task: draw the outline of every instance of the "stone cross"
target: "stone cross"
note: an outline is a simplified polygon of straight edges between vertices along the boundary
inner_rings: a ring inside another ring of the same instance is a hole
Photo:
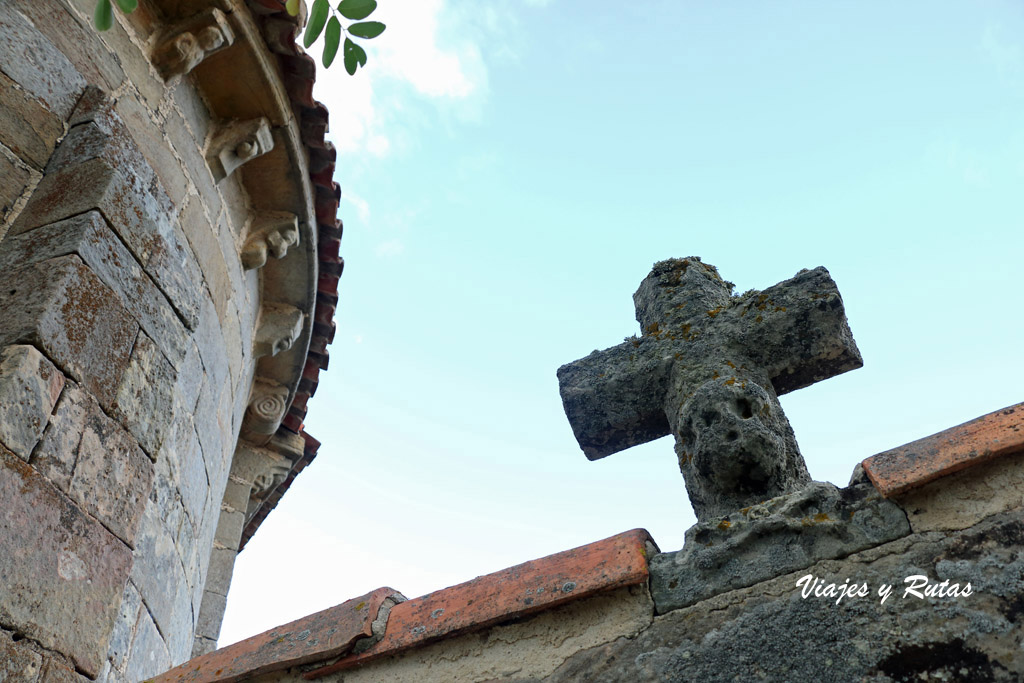
[[[847,323],[840,292],[826,269],[802,270],[795,277],[768,288],[733,297],[732,284],[723,280],[714,267],[694,257],[657,262],[633,297],[642,334],[604,351],[597,351],[557,370],[563,405],[578,442],[588,458],[594,460],[671,433],[688,493],[699,521],[709,520],[802,487],[811,480],[777,396],[861,366],[863,362]]]

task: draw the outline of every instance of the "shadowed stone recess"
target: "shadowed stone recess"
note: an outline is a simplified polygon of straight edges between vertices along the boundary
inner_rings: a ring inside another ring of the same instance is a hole
[[[687,531],[683,550],[655,555],[650,562],[652,596],[659,614],[685,607],[723,592],[749,586],[811,565],[820,560],[838,558],[906,536],[911,531],[906,515],[895,503],[883,499],[870,483],[862,482],[844,489],[822,482],[813,482],[803,489],[735,512],[719,521],[699,522]]]
[[[578,442],[589,459],[597,459],[670,433],[676,436],[676,453],[696,515],[702,521],[728,514],[741,507],[799,489],[811,480],[777,396],[863,365],[848,325],[838,289],[825,268],[802,271],[792,278],[767,289],[733,297],[732,284],[723,280],[715,268],[692,257],[657,262],[634,296],[636,316],[644,335],[561,367],[558,372],[563,405]]]

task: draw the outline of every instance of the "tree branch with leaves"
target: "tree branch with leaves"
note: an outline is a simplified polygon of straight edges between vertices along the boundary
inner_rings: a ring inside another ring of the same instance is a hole
[[[303,46],[308,49],[323,33],[325,42],[322,57],[323,67],[330,68],[341,46],[346,71],[352,76],[360,66],[365,66],[368,54],[351,38],[373,39],[385,31],[385,24],[377,21],[364,21],[377,7],[377,0],[340,0],[336,7],[332,7],[328,0],[313,0],[303,39]],[[93,18],[96,29],[100,31],[109,30],[114,24],[113,3],[122,13],[129,14],[138,8],[138,0],[97,0]],[[301,0],[286,0],[285,10],[292,16],[298,16]],[[343,27],[337,15],[356,22]],[[345,38],[343,46],[340,39],[344,32]]]

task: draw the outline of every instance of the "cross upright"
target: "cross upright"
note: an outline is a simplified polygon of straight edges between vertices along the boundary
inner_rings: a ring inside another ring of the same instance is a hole
[[[583,452],[592,461],[672,433],[680,466],[698,521],[712,519],[799,488],[811,480],[777,396],[862,366],[862,359],[849,328],[838,288],[824,267],[800,271],[796,276],[766,289],[733,297],[732,284],[723,280],[714,267],[693,257],[658,262],[633,296],[642,335],[558,368],[563,407]]]

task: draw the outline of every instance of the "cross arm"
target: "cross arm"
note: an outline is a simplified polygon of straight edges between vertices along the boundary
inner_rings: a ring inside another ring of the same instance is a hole
[[[664,410],[664,400],[674,357],[651,337],[640,337],[602,351],[596,351],[584,358],[562,366],[557,372],[564,409],[579,445],[588,459],[595,460],[666,435],[671,431]]]
[[[742,345],[750,358],[764,368],[777,394],[781,395],[862,366],[863,361],[848,324],[842,300],[836,284],[824,267],[802,271],[792,278],[761,291],[746,295],[732,307],[732,314],[743,319]]]

